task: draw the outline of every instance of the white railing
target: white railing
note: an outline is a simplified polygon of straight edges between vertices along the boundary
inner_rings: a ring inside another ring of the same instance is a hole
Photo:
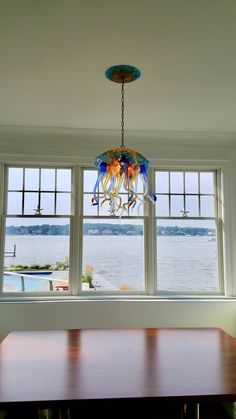
[[[54,287],[53,283],[56,282],[58,285],[58,290],[60,287],[60,283],[63,290],[66,286],[68,290],[68,285],[65,285],[66,281],[65,280],[54,277],[50,277],[49,275],[44,276],[37,273],[37,275],[22,273],[18,273],[14,272],[4,271],[4,275],[11,276],[15,278],[19,278],[21,286],[20,289],[21,292],[25,292],[25,281],[26,279],[30,279],[48,281],[49,285],[49,289],[50,291],[54,291]]]

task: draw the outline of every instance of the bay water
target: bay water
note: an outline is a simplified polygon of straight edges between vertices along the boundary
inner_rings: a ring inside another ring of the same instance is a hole
[[[162,291],[217,291],[218,284],[217,273],[217,261],[216,242],[206,236],[157,236],[157,256],[158,262],[157,267],[158,289]],[[150,252],[154,249],[144,249],[143,236],[85,236],[83,247],[83,269],[91,270],[96,283],[103,282],[103,290],[104,284],[111,284],[116,289],[143,291],[145,287],[144,282],[144,252]],[[69,255],[69,236],[17,235],[7,235],[5,251],[12,251],[16,244],[16,257],[5,257],[4,265],[6,271],[12,265],[21,265],[25,266],[50,264],[55,265],[59,262],[65,262]],[[28,285],[28,291],[37,291],[37,283],[39,292],[42,290],[42,285],[36,281],[31,281],[32,287]],[[10,278],[5,278],[6,283]]]

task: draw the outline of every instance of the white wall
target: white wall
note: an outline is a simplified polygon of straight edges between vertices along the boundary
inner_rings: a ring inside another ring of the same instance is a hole
[[[147,327],[220,327],[236,337],[236,300],[231,298],[219,300],[153,300],[137,300],[127,301],[120,299],[116,301],[107,300],[91,301],[77,299],[60,301],[21,302],[5,301],[0,302],[0,339],[11,330],[32,329],[94,328]],[[224,172],[225,214],[224,230],[225,234],[225,245],[226,273],[229,286],[227,291],[229,296],[236,294],[236,222],[235,218],[236,198],[236,157],[234,136],[227,134],[215,135],[192,133],[187,134],[147,133],[130,133],[126,141],[128,147],[133,148],[151,158],[153,164],[164,167],[171,167],[186,164],[190,167],[222,167]],[[17,127],[14,129],[3,126],[0,130],[0,162],[39,162],[91,163],[96,154],[119,144],[119,134],[113,132],[93,133],[89,131],[50,130]]]
[[[236,305],[235,301],[156,301],[151,301],[82,301],[46,302],[4,303],[0,303],[0,317],[1,321],[0,334],[0,339],[11,330],[50,329],[84,328],[88,328],[157,327],[219,327],[236,337]]]

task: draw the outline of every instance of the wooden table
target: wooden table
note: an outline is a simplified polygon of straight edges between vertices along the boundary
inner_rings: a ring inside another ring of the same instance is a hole
[[[172,402],[185,403],[192,402],[197,403],[207,401],[236,401],[236,340],[220,329],[216,328],[178,329],[112,329],[90,330],[35,331],[11,332],[0,345],[0,410],[12,406],[25,406],[51,407],[56,405],[78,407],[79,402],[90,405],[91,401],[106,408],[111,402],[118,404],[123,401],[128,402],[137,408],[143,403]]]

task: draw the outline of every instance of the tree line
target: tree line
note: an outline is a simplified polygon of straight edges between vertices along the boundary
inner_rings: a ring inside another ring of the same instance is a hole
[[[143,225],[123,224],[124,225],[119,224],[85,223],[83,229],[83,234],[96,236],[97,235],[143,235]],[[33,236],[38,235],[58,236],[56,235],[69,236],[69,224],[64,225],[44,224],[42,225],[16,226],[12,225],[6,227],[6,235],[31,235]],[[158,226],[156,230],[157,235],[168,236],[184,236],[188,235],[193,236],[215,236],[215,230],[210,228],[194,227],[165,226]]]

